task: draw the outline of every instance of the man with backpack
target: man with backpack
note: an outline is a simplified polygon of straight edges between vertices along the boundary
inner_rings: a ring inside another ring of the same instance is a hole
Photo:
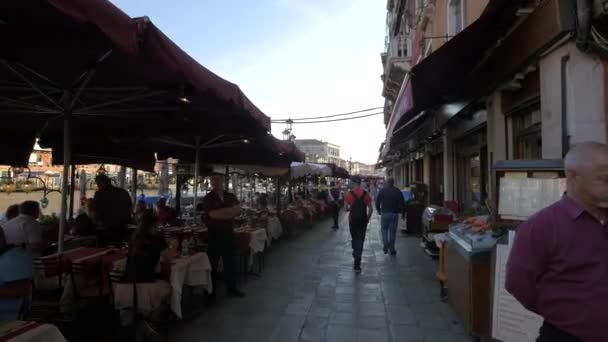
[[[345,194],[345,202],[347,211],[349,211],[349,221],[353,252],[354,262],[354,269],[357,273],[361,272],[361,258],[363,249],[367,226],[371,217],[373,212],[372,203],[372,199],[368,192],[367,192],[361,188],[361,179],[357,176],[353,176],[351,179],[353,186],[352,190]]]

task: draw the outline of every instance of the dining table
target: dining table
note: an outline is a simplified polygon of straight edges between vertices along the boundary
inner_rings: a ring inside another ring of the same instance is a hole
[[[0,342],[5,342],[9,341],[14,342],[68,342],[58,328],[55,325],[28,321],[0,321]]]

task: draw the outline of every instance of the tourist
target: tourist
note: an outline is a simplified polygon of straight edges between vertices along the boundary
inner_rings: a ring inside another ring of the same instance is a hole
[[[86,199],[82,200],[83,204],[79,211],[79,213],[75,219],[72,231],[71,233],[74,235],[83,236],[90,236],[96,234],[96,226],[94,222],[95,215],[94,212],[94,203],[92,199]]]
[[[159,199],[156,205],[158,220],[159,224],[164,225],[174,225],[177,218],[177,215],[174,209],[166,205],[166,198],[163,197]]]
[[[161,257],[168,247],[166,241],[156,232],[158,220],[151,209],[146,209],[142,214],[141,222],[129,241],[129,253],[126,270],[126,276],[128,280],[139,282],[155,282],[158,278],[158,274],[156,270]]]
[[[353,186],[352,190],[346,193],[344,201],[345,199],[346,210],[349,211],[349,221],[352,244],[354,263],[354,268],[357,273],[361,272],[361,260],[367,227],[373,211],[371,195],[361,188],[361,179],[357,176],[352,176],[351,181]]]
[[[592,142],[584,142],[573,147],[565,157],[564,166],[567,180],[566,191],[562,199],[537,213],[518,227],[507,265],[506,288],[523,306],[545,318],[537,342],[560,341],[606,341],[605,318],[608,314],[608,234],[607,230],[608,216],[608,145]]]
[[[402,192],[394,186],[394,178],[389,178],[384,188],[377,195],[375,203],[377,212],[381,215],[381,226],[384,255],[389,252],[393,255],[397,254],[395,247],[396,234],[399,220],[399,213],[404,219],[405,215],[405,201]]]
[[[332,181],[330,184],[330,189],[328,193],[328,197],[330,205],[332,212],[332,216],[334,224],[333,224],[332,228],[335,230],[339,229],[339,222],[338,224],[340,209],[340,190],[336,187],[336,183]]]
[[[100,239],[105,243],[114,244],[123,242],[126,238],[127,228],[131,220],[131,213],[132,203],[129,193],[124,189],[113,186],[109,177],[103,174],[99,174],[95,179],[98,189],[95,194],[94,199],[94,204],[96,211],[96,220],[101,229]]]
[[[141,200],[138,200],[135,206],[135,210],[134,214],[133,221],[136,225],[140,225],[142,221],[143,217],[142,217],[147,208],[145,201]]]
[[[24,201],[19,207],[19,215],[3,225],[6,243],[25,247],[29,254],[34,257],[39,257],[44,249],[43,236],[43,229],[39,222],[37,221],[41,214],[41,210],[38,202],[32,201]]]
[[[0,226],[2,226],[6,223],[19,215],[19,206],[18,204],[14,204],[10,206],[9,206],[3,216],[0,220]]]
[[[235,256],[237,246],[236,244],[234,230],[234,218],[240,214],[241,210],[238,200],[234,194],[224,191],[224,180],[222,175],[212,175],[211,180],[212,191],[205,196],[202,201],[201,207],[203,214],[203,220],[208,228],[208,255],[212,266],[214,283],[213,286],[213,293],[210,297],[210,303],[214,302],[216,298],[218,265],[221,257],[223,261],[224,271],[224,277],[229,295],[235,297],[243,297],[244,293],[237,288],[236,281]]]
[[[33,266],[32,259],[24,249],[15,245],[7,244],[3,230],[0,228],[0,321],[15,320],[20,319],[24,309],[25,298],[29,297],[33,275]]]

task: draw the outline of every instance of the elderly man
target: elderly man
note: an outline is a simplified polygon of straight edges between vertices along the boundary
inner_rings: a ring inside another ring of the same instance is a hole
[[[241,210],[239,202],[235,195],[224,190],[224,177],[221,175],[212,175],[211,182],[212,191],[203,198],[201,208],[203,212],[203,220],[208,228],[208,255],[212,266],[214,283],[214,292],[210,298],[210,302],[214,303],[216,297],[215,293],[217,289],[217,270],[220,258],[223,260],[224,276],[229,296],[238,297],[243,297],[244,293],[237,288],[235,262],[234,258],[237,246],[233,229],[234,227],[234,218],[239,215]]]
[[[567,154],[564,161],[567,180],[567,192],[560,201],[542,210],[519,226],[507,266],[506,289],[529,310],[538,314],[545,319],[540,331],[539,342],[560,342],[579,341],[592,342],[606,341],[608,337],[605,326],[605,320],[608,315],[608,232],[607,228],[608,210],[608,145],[586,141],[577,145]]]
[[[15,320],[19,319],[24,308],[24,304],[25,298],[29,296],[33,274],[33,266],[32,259],[23,248],[11,244],[7,244],[3,230],[0,228],[0,321],[7,320]]]
[[[8,244],[24,247],[32,257],[39,257],[46,246],[45,245],[43,239],[43,229],[38,220],[41,214],[41,210],[38,202],[32,201],[24,201],[19,207],[19,215],[3,225],[4,233]]]

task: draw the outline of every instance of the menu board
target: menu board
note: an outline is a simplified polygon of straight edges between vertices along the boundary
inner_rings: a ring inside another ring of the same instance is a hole
[[[543,174],[544,178],[518,177],[501,177],[499,184],[499,194],[498,213],[503,219],[524,220],[535,213],[559,200],[566,189],[566,178],[547,178]]]
[[[492,337],[503,342],[534,342],[538,336],[543,319],[534,313],[527,310],[510,294],[505,290],[506,272],[506,265],[510,251],[510,245],[502,245],[500,244],[496,246],[496,262],[495,267],[492,332]]]

